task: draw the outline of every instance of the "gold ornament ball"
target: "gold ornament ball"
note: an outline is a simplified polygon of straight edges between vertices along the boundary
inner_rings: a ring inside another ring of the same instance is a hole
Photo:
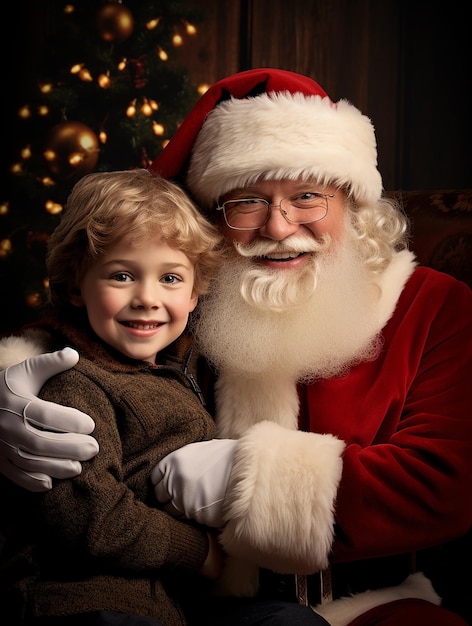
[[[96,25],[100,35],[104,41],[120,44],[130,37],[134,28],[134,21],[131,11],[119,3],[110,3],[103,6],[98,12],[96,20]]]
[[[59,123],[51,129],[47,139],[44,154],[50,170],[55,177],[62,179],[80,177],[93,171],[97,163],[99,155],[99,141],[94,132],[86,125],[80,122],[72,121]]]

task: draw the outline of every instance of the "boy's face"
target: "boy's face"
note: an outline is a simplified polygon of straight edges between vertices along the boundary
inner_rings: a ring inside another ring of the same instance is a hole
[[[96,334],[105,342],[129,358],[155,363],[157,353],[174,341],[184,330],[190,313],[196,307],[198,297],[193,291],[194,279],[194,267],[184,253],[171,247],[158,235],[137,247],[132,247],[126,237],[96,260],[86,273],[80,285],[81,293],[70,297],[73,305],[86,307],[89,321]]]

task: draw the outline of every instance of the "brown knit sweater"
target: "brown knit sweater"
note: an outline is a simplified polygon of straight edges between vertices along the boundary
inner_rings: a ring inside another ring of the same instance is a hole
[[[197,572],[206,558],[208,547],[207,533],[195,525],[178,521],[158,508],[150,480],[151,470],[160,459],[170,452],[188,443],[211,438],[214,434],[214,422],[200,402],[188,377],[174,367],[158,366],[126,359],[110,349],[89,332],[63,326],[54,329],[55,347],[67,345],[77,348],[81,356],[76,367],[49,380],[40,392],[42,398],[81,409],[95,420],[96,426],[93,434],[101,447],[98,456],[83,464],[83,472],[77,478],[58,481],[50,492],[41,494],[31,493],[3,480],[1,487],[6,498],[14,498],[15,506],[5,508],[1,516],[8,533],[6,552],[7,564],[2,573],[2,613],[8,615],[11,624],[21,624],[20,617],[64,615],[99,610],[107,610],[153,616],[167,626],[185,624],[185,619],[176,598],[199,583]]]

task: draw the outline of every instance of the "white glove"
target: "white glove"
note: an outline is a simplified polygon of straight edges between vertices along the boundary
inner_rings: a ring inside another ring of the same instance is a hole
[[[73,367],[78,361],[79,354],[69,347],[62,350],[30,358],[1,372],[0,381],[0,472],[19,486],[33,492],[45,491],[51,489],[52,483],[51,477],[61,478],[73,477],[81,473],[81,461],[91,458],[98,452],[98,445],[95,439],[88,435],[95,427],[93,420],[87,415],[78,410],[42,400],[35,396],[49,377]]]
[[[223,503],[233,463],[234,452],[238,441],[229,439],[214,439],[189,444],[169,454],[160,461],[152,471],[151,478],[157,499],[165,505],[165,510],[174,517],[184,517],[214,528],[220,528],[224,526],[223,513]]]

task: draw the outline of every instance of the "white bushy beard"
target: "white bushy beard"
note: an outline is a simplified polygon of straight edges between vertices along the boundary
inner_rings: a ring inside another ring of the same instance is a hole
[[[355,244],[346,234],[343,241],[334,245],[328,240],[321,243],[313,239],[296,235],[280,243],[261,239],[247,246],[234,244],[238,253],[227,260],[209,294],[201,298],[193,330],[200,351],[219,371],[261,376],[268,374],[305,382],[317,378],[342,375],[355,363],[374,358],[377,352],[380,326],[376,304],[379,298],[379,291],[368,277],[363,264],[356,253]],[[311,261],[300,269],[285,270],[269,269],[254,263],[252,257],[289,249],[296,251],[312,251]]]

